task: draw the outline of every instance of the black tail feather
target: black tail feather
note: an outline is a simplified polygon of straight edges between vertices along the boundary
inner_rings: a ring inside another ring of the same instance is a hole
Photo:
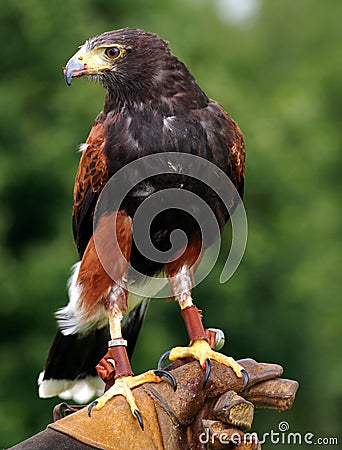
[[[97,375],[95,367],[106,353],[108,348],[108,340],[110,339],[109,328],[110,327],[106,326],[100,329],[97,329],[86,335],[64,335],[58,330],[48,355],[44,370],[45,371],[43,379],[48,380],[52,379],[59,380],[73,380]],[[122,332],[123,336],[127,341],[127,352],[131,359],[137,340],[147,309],[149,302],[148,298],[141,302],[131,311],[125,316],[122,325]]]
[[[103,357],[107,350],[109,335],[109,328],[107,326],[100,329],[96,329],[89,334],[84,336],[76,335],[64,335],[58,330],[48,355],[44,370],[44,379],[57,379],[74,380],[78,378],[83,378],[87,376],[95,376],[97,373],[95,368],[100,359]]]

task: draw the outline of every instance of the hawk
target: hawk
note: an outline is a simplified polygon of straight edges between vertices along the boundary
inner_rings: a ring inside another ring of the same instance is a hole
[[[171,248],[172,233],[179,228],[186,234],[187,242],[183,248],[175,248],[167,261],[159,262],[143,255],[133,238],[132,224],[136,212],[141,204],[155,193],[172,188],[193,193],[210,205],[221,232],[229,218],[227,208],[210,187],[179,172],[174,163],[170,162],[175,171],[161,176],[152,176],[132,188],[118,207],[107,194],[105,213],[94,223],[97,202],[112,176],[129,164],[150,155],[166,154],[193,155],[209,162],[227,175],[242,198],[243,194],[245,170],[245,149],[243,136],[238,126],[219,103],[207,97],[198,85],[186,66],[170,50],[167,42],[156,34],[139,29],[125,28],[103,33],[87,40],[63,68],[67,85],[71,84],[72,79],[84,76],[99,81],[106,90],[103,109],[96,118],[86,142],[80,146],[81,156],[74,187],[74,200],[72,213],[74,237],[80,260],[75,266],[69,284],[69,304],[57,312],[59,328],[40,379],[39,393],[41,397],[59,396],[84,401],[104,390],[94,367],[105,354],[97,370],[107,384],[107,391],[90,405],[89,411],[99,409],[114,395],[124,395],[143,428],[143,422],[130,389],[144,382],[158,382],[164,374],[174,381],[167,371],[157,370],[134,376],[129,362],[149,301],[141,297],[138,305],[129,291],[127,284],[131,276],[130,266],[143,276],[157,276],[162,272],[170,281],[171,294],[178,301],[190,339],[189,347],[175,347],[168,356],[170,360],[187,357],[195,357],[209,376],[211,359],[216,360],[230,366],[241,379],[247,376],[243,368],[231,358],[214,351],[209,344],[208,333],[203,326],[201,313],[194,304],[192,298],[193,276],[207,244],[203,245],[201,233],[198,225],[188,212],[173,207],[162,211],[154,218],[149,231],[151,240],[156,249],[166,252]],[[102,242],[102,256],[97,253],[96,232]],[[109,244],[115,229],[117,246]]]

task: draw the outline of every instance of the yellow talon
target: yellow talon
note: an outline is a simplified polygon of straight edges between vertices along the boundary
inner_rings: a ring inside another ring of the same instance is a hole
[[[211,349],[210,345],[205,339],[199,339],[194,341],[192,345],[187,347],[175,347],[170,351],[169,359],[173,361],[179,358],[193,357],[198,360],[202,368],[205,368],[205,362],[207,358],[213,360],[232,368],[238,378],[243,377],[243,367],[239,364],[231,357],[226,356],[222,354]]]
[[[92,403],[90,411],[95,410],[99,410],[112,398],[116,396],[121,395],[126,399],[130,407],[132,414],[135,415],[138,410],[133,394],[131,390],[145,383],[160,382],[161,378],[155,374],[153,370],[151,370],[136,376],[124,376],[116,380],[113,386],[108,389],[102,396]]]

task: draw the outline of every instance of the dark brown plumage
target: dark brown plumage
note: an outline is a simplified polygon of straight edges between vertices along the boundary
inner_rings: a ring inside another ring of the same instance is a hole
[[[111,176],[131,162],[146,155],[170,152],[193,154],[213,163],[229,176],[241,197],[243,193],[245,160],[243,136],[238,126],[219,103],[208,98],[198,85],[186,66],[171,53],[166,42],[153,33],[135,29],[121,29],[101,34],[88,40],[70,60],[64,70],[67,84],[74,78],[85,75],[101,82],[107,90],[103,110],[97,117],[86,142],[81,146],[82,154],[75,182],[73,212],[73,231],[81,262],[77,267],[71,282],[69,305],[58,314],[62,333],[72,335],[82,334],[85,341],[94,335],[96,329],[103,330],[110,316],[112,340],[120,336],[112,336],[117,328],[112,309],[118,307],[122,313],[126,312],[127,296],[124,289],[119,290],[98,259],[92,235],[95,206],[101,192]],[[119,232],[122,245],[132,266],[143,274],[152,275],[164,270],[168,276],[177,276],[185,266],[192,277],[193,273],[192,264],[201,251],[201,237],[198,225],[190,213],[173,208],[160,213],[151,225],[151,239],[157,249],[165,251],[170,248],[170,234],[180,227],[186,234],[189,242],[187,250],[176,261],[169,264],[158,263],[141,255],[131,237],[131,221],[138,206],[153,193],[172,187],[180,188],[195,193],[211,207],[221,230],[229,218],[228,211],[212,189],[199,181],[177,173],[154,177],[134,188],[125,199],[119,211],[108,209],[108,215],[113,214],[120,218]],[[131,337],[134,343],[147,307],[144,303],[129,316],[132,325],[123,329],[123,337]],[[46,396],[58,393],[56,389],[45,389],[46,382],[56,377],[63,378],[63,374],[54,373],[53,360],[50,356],[41,387],[41,395]],[[113,270],[120,272],[123,279],[130,274],[128,267],[118,262]],[[63,335],[59,333],[52,352],[62,345]],[[182,310],[189,306],[189,299],[185,300],[178,297]],[[113,253],[107,257],[116,262],[117,255]],[[191,285],[187,296],[191,299]],[[102,343],[98,353],[104,352]],[[199,208],[195,201],[192,208]],[[182,250],[175,248],[175,255]],[[88,370],[84,368],[82,378]]]

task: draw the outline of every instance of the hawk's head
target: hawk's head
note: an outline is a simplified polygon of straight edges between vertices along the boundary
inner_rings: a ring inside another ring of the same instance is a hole
[[[114,95],[124,99],[128,98],[137,100],[145,97],[152,98],[156,95],[163,95],[168,98],[185,94],[190,97],[204,95],[187,69],[170,51],[166,42],[157,35],[140,29],[125,28],[104,33],[89,39],[81,46],[77,52],[68,62],[64,70],[66,82],[70,85],[72,78],[80,77],[84,75],[99,81]]]

